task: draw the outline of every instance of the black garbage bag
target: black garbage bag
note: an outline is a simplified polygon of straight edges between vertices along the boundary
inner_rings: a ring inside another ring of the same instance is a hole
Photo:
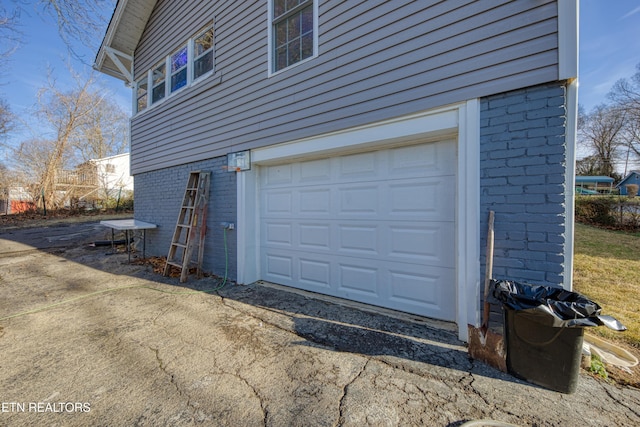
[[[585,296],[575,292],[567,291],[561,288],[550,286],[534,285],[504,280],[492,280],[493,296],[510,309],[526,314],[528,318],[546,326],[557,327],[595,327],[604,325],[611,329],[618,331],[623,331],[627,328],[612,316],[601,315],[601,308],[597,303],[590,300]]]

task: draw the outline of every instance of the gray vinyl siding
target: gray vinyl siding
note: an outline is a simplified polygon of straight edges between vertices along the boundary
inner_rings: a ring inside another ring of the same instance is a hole
[[[267,1],[177,1],[159,0],[135,53],[135,75],[140,75],[178,47],[209,21],[215,18],[215,75],[175,94],[132,119],[132,173],[136,174],[223,155],[227,152],[261,147],[405,115],[452,103],[558,80],[557,2],[534,0],[504,1],[491,0],[475,1],[451,0],[442,2],[397,0],[391,1],[368,0],[339,2],[319,0],[319,56],[268,78]]]

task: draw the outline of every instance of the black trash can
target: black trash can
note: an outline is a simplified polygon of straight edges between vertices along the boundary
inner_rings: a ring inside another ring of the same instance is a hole
[[[578,381],[583,339],[583,327],[572,328],[547,326],[539,323],[532,317],[523,312],[505,308],[505,339],[507,356],[506,360],[508,371],[516,377],[552,390],[564,393],[573,393],[576,389]]]
[[[512,375],[537,385],[563,393],[573,393],[577,387],[579,375],[584,331],[584,327],[591,327],[605,325],[616,330],[626,330],[624,326],[610,316],[602,316],[600,306],[579,293],[566,291],[560,288],[527,284],[510,281],[497,281],[492,282],[495,297],[503,303],[504,313],[504,334],[507,357],[507,368]]]

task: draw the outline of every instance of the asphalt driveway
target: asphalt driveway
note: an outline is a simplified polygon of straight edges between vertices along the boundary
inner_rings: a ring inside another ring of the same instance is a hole
[[[0,426],[54,425],[65,426],[180,426],[184,425],[249,426],[459,426],[472,420],[489,419],[522,426],[640,426],[640,390],[609,384],[582,373],[576,393],[567,395],[534,386],[471,360],[451,325],[370,310],[263,284],[240,286],[228,283],[220,290],[220,279],[189,280],[186,285],[154,273],[149,265],[128,265],[126,253],[112,254],[110,247],[90,247],[86,243],[111,237],[96,221],[26,229],[14,228],[0,232]]]

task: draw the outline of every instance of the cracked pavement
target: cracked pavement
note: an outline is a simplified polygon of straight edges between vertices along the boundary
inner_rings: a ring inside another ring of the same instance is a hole
[[[374,310],[354,304],[343,304],[266,284],[239,286],[231,284],[214,293],[197,292],[218,286],[213,278],[197,280],[191,276],[186,284],[154,274],[148,266],[126,264],[127,254],[108,255],[110,248],[89,248],[88,241],[108,238],[111,234],[95,223],[0,231],[0,425],[15,426],[45,425],[76,426],[363,426],[459,426],[470,420],[491,419],[522,426],[640,426],[640,390],[608,384],[581,373],[577,392],[569,396],[534,386],[472,360],[451,325]],[[29,411],[29,403],[55,404],[86,403],[80,410]]]

